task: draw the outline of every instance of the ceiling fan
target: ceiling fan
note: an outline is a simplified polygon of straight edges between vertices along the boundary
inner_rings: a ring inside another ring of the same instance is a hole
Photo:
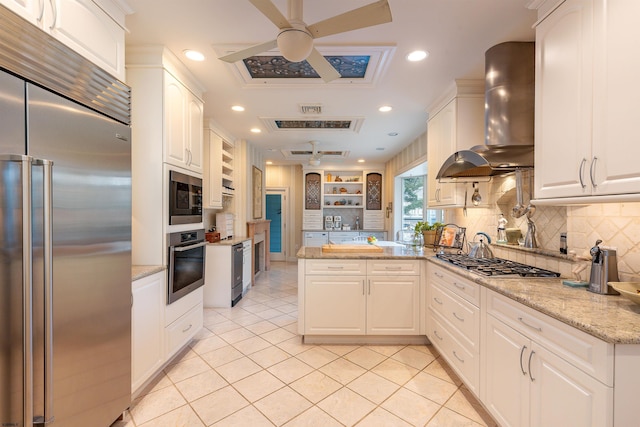
[[[341,77],[337,70],[316,50],[313,44],[314,39],[376,25],[391,22],[392,18],[388,0],[381,0],[324,20],[308,26],[302,21],[302,0],[288,0],[288,9],[289,19],[284,17],[271,0],[249,0],[257,9],[277,26],[279,31],[276,39],[218,58],[226,62],[232,63],[278,47],[283,57],[291,62],[300,62],[307,60],[325,82],[330,82]]]
[[[317,142],[315,141],[311,141],[309,142],[312,146],[312,154],[308,161],[309,165],[314,166],[319,166],[320,164],[320,160],[324,153],[320,152],[318,152],[316,146]]]

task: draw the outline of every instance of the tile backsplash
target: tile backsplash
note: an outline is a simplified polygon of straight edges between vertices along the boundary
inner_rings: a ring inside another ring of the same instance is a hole
[[[574,206],[538,206],[532,217],[536,227],[536,237],[539,248],[551,253],[559,253],[561,232],[567,232],[567,244],[569,251],[574,251],[576,255],[589,258],[589,250],[598,238],[603,240],[602,246],[617,249],[619,277],[621,281],[640,281],[640,202],[628,203],[608,203]],[[495,178],[488,184],[488,203],[485,207],[469,208],[465,217],[461,208],[448,210],[445,215],[446,221],[467,227],[467,237],[470,241],[477,231],[483,231],[490,235],[492,239],[497,239],[497,224],[501,212],[509,222],[507,226],[520,228],[524,236],[527,229],[526,217],[516,218],[511,217],[511,210],[515,203],[515,180],[513,175],[501,178]],[[497,249],[499,253],[493,252],[497,256],[561,272],[563,276],[572,277],[571,270],[579,269],[578,264],[587,263],[587,268],[580,273],[583,280],[589,280],[589,262],[577,260],[572,262],[559,258],[542,255]],[[523,199],[526,205],[529,200],[528,179],[524,179]]]

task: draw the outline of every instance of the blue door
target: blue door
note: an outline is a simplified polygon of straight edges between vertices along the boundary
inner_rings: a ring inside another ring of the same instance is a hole
[[[266,219],[271,220],[270,227],[270,244],[271,260],[276,261],[285,261],[285,245],[283,213],[284,201],[284,194],[279,191],[275,191],[267,190],[266,199]]]

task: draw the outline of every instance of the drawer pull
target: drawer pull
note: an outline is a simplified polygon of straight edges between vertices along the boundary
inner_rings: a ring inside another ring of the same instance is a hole
[[[460,284],[457,282],[453,282],[454,286],[458,288],[459,289],[464,290],[466,287],[465,286]]]
[[[437,338],[442,341],[443,339],[443,338],[439,336],[436,330],[433,331],[433,332],[436,337]]]
[[[526,326],[539,332],[542,332],[542,328],[540,327],[534,326],[530,324],[527,323],[522,317],[518,317],[518,320],[523,324]]]
[[[464,318],[459,317],[456,312],[453,312],[453,316],[458,320],[462,322],[464,322]]]
[[[328,270],[329,269],[339,270],[344,269],[344,266],[327,266]]]
[[[443,304],[442,301],[440,301],[437,297],[433,297],[433,299],[437,304],[441,305]]]
[[[439,278],[442,278],[445,277],[441,274],[437,272],[434,272],[434,275]]]
[[[535,351],[532,350],[529,356],[528,363],[529,376],[532,382],[536,380],[532,377],[531,370],[531,361],[533,356],[535,352]]]
[[[182,330],[183,333],[186,332],[191,329],[193,325],[191,324],[190,323],[187,327]]]
[[[524,351],[525,351],[527,347],[525,346],[523,346],[521,350],[520,359],[520,365],[522,374],[524,375],[528,374],[524,371],[523,364],[523,357]]]
[[[385,270],[389,270],[396,271],[402,270],[402,267],[393,267],[387,266],[386,265]]]
[[[455,350],[452,352],[453,354],[456,358],[457,359],[462,363],[466,362],[463,360],[465,359],[460,358],[457,354]]]

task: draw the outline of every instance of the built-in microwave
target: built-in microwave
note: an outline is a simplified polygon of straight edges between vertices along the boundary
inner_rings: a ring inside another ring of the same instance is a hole
[[[202,222],[202,179],[197,177],[178,172],[174,170],[169,170],[169,225],[184,224],[193,224]]]

